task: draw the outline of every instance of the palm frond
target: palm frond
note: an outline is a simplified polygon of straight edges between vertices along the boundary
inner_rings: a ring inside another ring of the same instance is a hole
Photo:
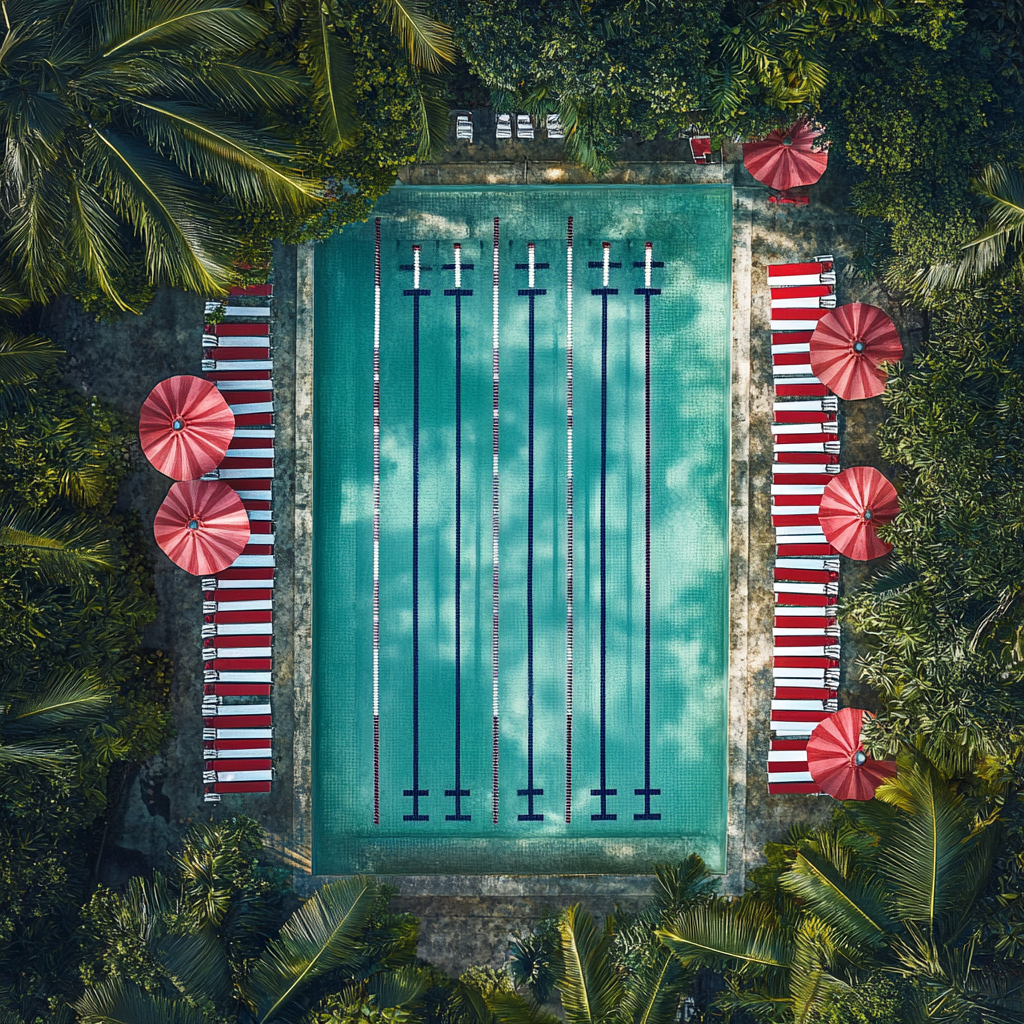
[[[663,922],[673,918],[694,903],[705,902],[714,896],[719,884],[708,870],[702,858],[693,853],[684,861],[675,865],[655,865],[655,879],[652,903]]]
[[[0,328],[0,383],[20,382],[30,378],[39,376],[55,363],[65,353],[48,339],[34,335],[17,335],[5,328]]]
[[[833,994],[850,990],[849,986],[825,969],[833,941],[828,926],[812,917],[805,917],[797,931],[794,960],[790,975],[790,994],[792,998],[794,1024],[804,1024],[820,1018],[817,1012]]]
[[[759,975],[790,967],[793,957],[793,944],[791,938],[768,908],[759,905],[731,904],[716,902],[695,907],[681,914],[669,925],[657,931],[658,937],[684,965],[696,964],[717,970],[732,969],[742,974]]]
[[[265,110],[284,110],[304,102],[309,92],[309,80],[297,69],[274,64],[249,54],[240,57],[215,61],[208,65],[196,91],[196,98],[208,107],[217,99],[225,108],[246,112]]]
[[[9,223],[4,234],[3,247],[7,262],[18,276],[18,287],[32,300],[44,302],[66,290],[68,279],[66,264],[62,251],[66,230],[67,197],[58,186],[57,177],[44,171],[27,182],[16,205],[8,213]]]
[[[132,983],[120,978],[112,978],[86,990],[73,1005],[82,1024],[203,1024],[204,1017],[201,1010],[184,1002],[145,992]]]
[[[964,902],[964,871],[966,858],[972,855],[976,842],[972,832],[969,811],[960,795],[929,765],[914,764],[902,769],[896,777],[888,780],[877,790],[876,799],[899,808],[903,813],[896,816],[879,852],[879,865],[887,880],[897,914],[900,919],[919,922],[932,936],[938,919]]]
[[[112,695],[91,672],[79,670],[67,670],[44,687],[43,692],[13,706],[9,712],[9,719],[14,725],[42,729],[77,722],[84,725],[95,719],[111,703]]]
[[[376,898],[376,886],[370,878],[356,877],[327,884],[291,916],[254,966],[244,988],[260,1023],[296,1016],[300,1013],[299,999],[308,983],[345,963],[352,955]]]
[[[406,967],[395,970],[379,971],[371,976],[367,983],[367,991],[375,997],[375,1005],[385,1009],[406,1007],[418,1002],[430,984],[430,979],[420,968]]]
[[[443,101],[441,81],[421,72],[421,85],[415,96],[418,102],[419,138],[417,149],[417,157],[422,160],[436,158],[445,147],[450,126],[450,116],[447,104]]]
[[[0,516],[0,547],[12,549],[20,553],[41,576],[60,582],[75,582],[84,574],[96,571],[112,571],[114,567],[109,542],[96,534],[94,530],[65,514],[54,512],[27,513],[10,510]]]
[[[557,1024],[560,1018],[542,1008],[532,999],[517,993],[496,993],[486,996],[486,1007],[500,1024]],[[486,1020],[477,1013],[479,1019]]]
[[[611,944],[609,934],[598,929],[592,916],[579,905],[574,905],[565,911],[559,923],[560,945],[555,964],[555,985],[560,994],[566,1020],[570,1024],[595,1024],[606,1019],[622,999],[622,984],[611,960]]]
[[[74,761],[78,756],[77,748],[56,741],[46,742],[14,741],[7,743],[0,743],[0,765],[29,767],[42,771],[52,771]]]
[[[780,884],[787,890],[802,899],[812,911],[854,945],[877,947],[883,944],[891,924],[884,907],[884,887],[881,880],[866,879],[855,873],[851,875],[840,870],[833,859],[811,849],[805,848],[798,851],[791,868],[780,877]]]
[[[210,1000],[217,1004],[230,999],[233,987],[229,963],[221,939],[212,928],[197,928],[184,934],[165,936],[155,954],[180,993],[200,1001]]]
[[[666,949],[661,949],[651,965],[642,968],[627,978],[624,996],[620,1005],[619,1016],[630,1024],[671,1024],[675,1019],[687,977],[679,961]]]
[[[146,102],[139,99],[136,104],[150,115],[147,122],[158,149],[166,149],[180,167],[190,173],[216,182],[228,193],[238,197],[242,202],[257,205],[273,205],[293,212],[312,207],[321,184],[313,179],[303,178],[289,166],[289,157],[297,157],[299,153],[288,153],[286,144],[254,128],[240,129],[233,120],[192,105],[172,101]]]
[[[267,33],[267,23],[252,7],[241,0],[103,0],[97,20],[104,57],[122,59],[145,50],[159,49],[173,51],[196,46],[215,51],[242,51],[258,41]]]
[[[444,64],[454,64],[457,55],[452,29],[430,17],[427,3],[422,0],[381,0],[382,15],[389,21],[391,30],[403,47],[407,50],[410,62],[433,73],[440,73]]]
[[[313,15],[305,25],[302,51],[312,81],[313,97],[325,143],[333,153],[353,146],[358,136],[359,126],[355,98],[355,56],[351,48],[342,41],[330,21],[326,7],[316,4]]]
[[[114,301],[118,308],[138,313],[121,298],[117,283],[128,267],[118,223],[110,207],[98,190],[75,174],[69,181],[69,243],[75,254],[77,264],[88,279]]]
[[[92,167],[100,186],[107,191],[116,210],[135,226],[145,245],[147,267],[153,281],[207,294],[224,293],[231,278],[234,241],[221,224],[217,211],[196,201],[194,185],[188,176],[135,139],[96,129],[93,133]]]

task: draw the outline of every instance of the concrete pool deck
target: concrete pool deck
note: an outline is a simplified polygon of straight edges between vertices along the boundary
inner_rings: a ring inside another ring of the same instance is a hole
[[[267,861],[293,870],[297,891],[307,892],[322,880],[309,875],[309,542],[311,535],[311,403],[312,337],[309,248],[278,249],[275,266],[275,376],[282,409],[277,425],[281,437],[275,505],[279,536],[276,725],[278,780],[269,798],[225,800],[219,807],[201,803],[200,654],[201,596],[197,582],[176,571],[153,548],[153,561],[162,614],[147,632],[147,642],[168,652],[176,662],[171,705],[176,736],[127,789],[111,821],[104,877],[115,885],[132,872],[160,864],[188,822],[245,813],[259,819],[267,834]],[[694,182],[722,181],[734,184],[733,415],[730,718],[730,803],[726,890],[741,892],[747,871],[760,862],[763,843],[780,838],[792,823],[826,817],[832,804],[826,799],[767,796],[765,773],[770,693],[772,536],[768,512],[771,456],[770,414],[772,394],[764,265],[833,251],[839,262],[839,301],[881,300],[859,280],[843,273],[864,230],[844,208],[845,188],[829,171],[806,209],[770,207],[737,161],[704,167],[668,160],[622,164],[605,181]],[[509,934],[531,926],[545,909],[583,900],[597,912],[633,905],[649,890],[644,876],[504,877],[407,876],[394,880],[401,894],[396,904],[423,917],[420,954],[450,970],[503,961]],[[68,380],[85,393],[106,397],[132,418],[152,384],[166,375],[199,371],[202,298],[164,290],[144,316],[98,325],[72,304],[52,308],[44,328],[69,352]],[[503,161],[410,168],[405,180],[421,184],[464,183],[471,172],[479,183],[536,181],[537,165]],[[844,419],[844,462],[878,462],[872,434],[882,408],[875,399]],[[148,529],[167,484],[140,461],[139,470],[126,484],[121,505],[139,510]],[[844,642],[844,687],[856,646]]]

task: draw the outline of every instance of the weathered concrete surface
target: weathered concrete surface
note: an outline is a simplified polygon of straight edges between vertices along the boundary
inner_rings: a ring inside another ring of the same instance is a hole
[[[131,786],[111,822],[106,876],[115,883],[144,864],[158,864],[188,821],[244,813],[257,817],[266,829],[269,861],[294,868],[296,887],[304,892],[317,882],[309,873],[309,684],[311,491],[312,336],[308,250],[279,249],[276,257],[274,342],[278,440],[275,506],[278,553],[275,720],[279,780],[270,798],[227,798],[218,806],[201,803],[200,639],[201,597],[197,583],[177,570],[151,545],[154,573],[162,610],[146,637],[175,658],[172,712],[176,735]],[[843,270],[864,232],[846,208],[845,183],[827,171],[808,208],[771,207],[730,149],[725,165],[692,166],[677,147],[633,147],[604,181],[691,182],[727,181],[736,185],[734,271],[732,541],[729,870],[724,885],[740,892],[747,869],[759,863],[764,843],[781,837],[792,823],[823,818],[832,808],[827,798],[768,797],[765,778],[771,675],[772,574],[773,538],[769,517],[772,392],[765,265],[831,252],[838,258],[840,303],[864,298],[885,306],[885,301]],[[650,879],[608,875],[559,878],[421,876],[394,879],[401,893],[397,906],[422,916],[421,954],[454,973],[473,963],[501,963],[509,937],[533,925],[546,909],[582,900],[596,912],[635,904],[648,889]],[[133,417],[153,383],[172,374],[199,371],[202,299],[164,290],[145,315],[97,325],[71,304],[52,307],[47,329],[69,352],[68,380],[85,393],[101,395]],[[512,144],[501,150],[486,146],[454,150],[448,163],[411,168],[402,178],[409,183],[451,184],[591,181],[585,172],[559,163],[555,143]],[[878,459],[874,437],[882,407],[876,400],[843,407],[844,466]],[[121,504],[138,509],[148,527],[168,484],[138,456],[138,471],[125,485]],[[844,673],[856,646],[844,642]]]

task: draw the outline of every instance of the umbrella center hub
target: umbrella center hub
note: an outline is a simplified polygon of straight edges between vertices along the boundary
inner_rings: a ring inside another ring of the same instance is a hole
[[[854,762],[857,766],[861,766],[867,761],[867,757],[863,750],[858,750],[854,757]]]
[[[793,145],[793,139],[789,136],[785,136],[782,140],[782,144],[787,147]]]
[[[181,418],[173,420],[172,425],[172,430],[179,431],[183,429],[185,424]]]
[[[196,530],[199,528],[199,524],[197,520],[193,519],[188,522],[188,528],[191,530]]]
[[[860,353],[864,351],[866,346],[863,341],[858,341],[854,342],[853,349],[855,352]]]
[[[866,508],[863,513],[863,518],[869,521],[873,519],[873,513],[870,508]]]

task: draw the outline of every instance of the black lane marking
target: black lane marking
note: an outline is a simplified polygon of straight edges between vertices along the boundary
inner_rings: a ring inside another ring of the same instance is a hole
[[[607,812],[607,798],[617,795],[617,789],[607,787],[606,770],[606,485],[607,453],[607,353],[608,331],[608,295],[618,295],[618,289],[602,287],[591,291],[593,295],[600,295],[602,300],[601,355],[601,462],[600,485],[600,704],[600,788],[591,790],[591,795],[600,797],[601,813],[591,815],[591,820],[616,820],[618,815]],[[592,268],[603,268],[603,262],[591,262],[587,265]],[[620,268],[622,263],[609,263],[609,267]]]
[[[534,421],[535,383],[535,300],[537,296],[546,294],[546,289],[528,288],[517,291],[519,295],[528,297],[529,307],[528,350],[528,525],[527,570],[527,673],[528,695],[528,778],[527,787],[518,789],[518,796],[527,796],[528,812],[517,816],[520,821],[543,821],[545,816],[534,812],[534,798],[544,794],[544,789],[535,787],[534,770],[534,659],[533,592],[534,510]],[[534,269],[548,269],[549,264],[535,264]],[[515,264],[516,269],[528,269],[529,264]]]
[[[413,502],[412,525],[412,647],[412,788],[403,791],[403,795],[413,799],[413,813],[403,815],[403,821],[429,821],[429,814],[420,814],[419,799],[430,795],[428,790],[420,788],[419,781],[419,618],[418,611],[419,511],[418,506],[419,486],[419,305],[421,296],[430,296],[430,290],[419,288],[403,290],[403,295],[413,297]],[[413,265],[401,265],[400,270],[413,270]],[[431,267],[420,267],[421,272],[429,271]]]
[[[651,440],[650,305],[651,295],[661,295],[661,289],[649,288],[635,288],[635,294],[644,296],[645,302],[645,652],[644,667],[645,677],[644,754],[644,787],[635,789],[635,795],[644,797],[644,812],[634,814],[634,820],[661,820],[661,814],[651,811],[651,796],[661,796],[661,789],[651,787],[651,570]],[[664,267],[663,262],[652,262],[651,267]],[[645,262],[634,262],[635,267],[645,267]]]
[[[462,788],[461,781],[461,483],[461,367],[462,351],[461,328],[461,301],[463,296],[472,296],[472,290],[461,288],[444,289],[444,295],[455,297],[455,581],[455,627],[454,646],[455,652],[454,687],[454,787],[445,791],[445,796],[455,798],[454,814],[445,814],[445,821],[471,821],[471,815],[462,813],[461,798],[470,796],[470,790]],[[473,270],[473,264],[461,264],[461,270]],[[455,270],[455,264],[442,265],[444,270]]]

